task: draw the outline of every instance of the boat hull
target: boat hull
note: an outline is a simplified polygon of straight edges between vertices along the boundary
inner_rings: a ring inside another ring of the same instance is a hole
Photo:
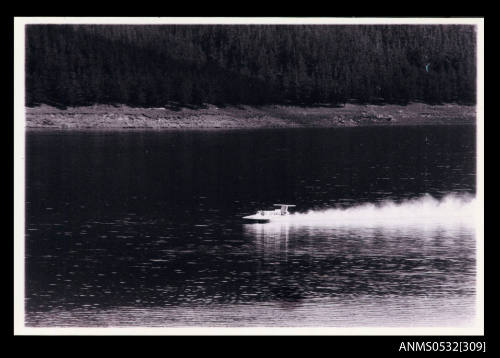
[[[251,215],[243,217],[244,220],[251,222],[258,222],[262,223],[275,222],[279,222],[288,221],[289,217],[285,216],[268,216],[257,214],[253,215]]]

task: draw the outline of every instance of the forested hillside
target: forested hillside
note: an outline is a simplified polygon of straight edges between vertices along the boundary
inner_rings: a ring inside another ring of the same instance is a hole
[[[321,103],[339,104],[352,100],[368,103],[406,103],[410,101],[475,103],[476,68],[474,27],[453,25],[402,26],[360,25],[301,26],[295,25],[206,25],[200,26],[186,25],[139,26],[127,25],[27,25],[26,30],[26,104],[31,107],[42,103],[60,106],[89,105],[99,103],[151,107],[157,107],[173,103],[188,105],[213,104],[268,104],[272,103],[310,105]]]

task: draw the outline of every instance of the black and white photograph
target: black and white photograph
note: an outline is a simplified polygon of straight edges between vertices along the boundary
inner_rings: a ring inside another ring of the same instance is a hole
[[[484,263],[483,56],[484,18],[114,18],[15,17],[14,22],[14,186],[14,322],[16,334],[183,334],[480,335],[484,334]]]

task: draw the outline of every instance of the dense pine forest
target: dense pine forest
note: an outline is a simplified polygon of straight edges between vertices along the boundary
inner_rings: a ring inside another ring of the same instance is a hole
[[[474,26],[452,25],[307,25],[155,25],[148,26],[126,25],[27,25],[26,30],[26,105],[33,106],[44,103],[60,107],[99,104],[123,104],[142,107],[159,107],[174,104],[192,106],[199,106],[206,103],[221,105],[242,104],[260,105],[267,104],[289,104],[306,105],[329,104],[336,105],[351,101],[366,103],[407,103],[413,101],[432,103],[455,102],[469,104],[475,103],[476,56]]]

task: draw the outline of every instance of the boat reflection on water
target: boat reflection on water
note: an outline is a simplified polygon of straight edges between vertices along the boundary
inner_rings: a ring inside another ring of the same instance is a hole
[[[244,224],[244,230],[245,234],[255,239],[256,245],[271,251],[278,251],[287,250],[291,224],[287,222],[279,222],[275,223],[271,222],[272,223],[266,223]]]

